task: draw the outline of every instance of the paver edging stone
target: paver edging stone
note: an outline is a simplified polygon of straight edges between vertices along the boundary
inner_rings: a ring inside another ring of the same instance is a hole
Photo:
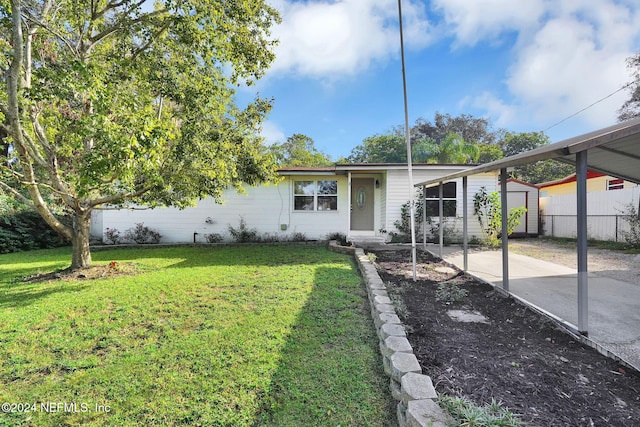
[[[383,357],[384,370],[390,378],[390,390],[394,399],[398,400],[397,411],[398,423],[400,427],[411,426],[411,427],[444,426],[452,421],[451,416],[437,405],[437,396],[430,377],[422,374],[420,365],[406,336],[405,330],[386,292],[386,287],[369,259],[361,248],[356,248],[354,255],[366,285],[373,319],[380,342],[380,350]]]

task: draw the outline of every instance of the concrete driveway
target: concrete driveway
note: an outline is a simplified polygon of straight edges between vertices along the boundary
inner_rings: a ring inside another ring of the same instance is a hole
[[[640,370],[640,284],[627,283],[591,273],[588,277],[588,331],[590,339]],[[574,325],[577,325],[577,270],[522,255],[509,253],[509,283],[511,293]],[[498,250],[469,251],[469,267],[468,272],[486,281],[502,286],[502,253]],[[463,253],[460,247],[444,247],[443,259],[463,269]]]

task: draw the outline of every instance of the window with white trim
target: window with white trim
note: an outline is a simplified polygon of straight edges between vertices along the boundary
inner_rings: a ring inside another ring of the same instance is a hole
[[[294,181],[294,211],[337,211],[337,192],[338,186],[336,180],[321,180],[315,181],[310,180],[306,181]]]
[[[456,217],[457,201],[457,186],[456,182],[448,182],[443,184],[443,217]],[[437,186],[426,188],[426,214],[430,217],[435,217],[439,216],[439,187]]]
[[[614,190],[623,189],[624,187],[624,180],[620,179],[609,179],[611,180],[607,180],[607,190]]]

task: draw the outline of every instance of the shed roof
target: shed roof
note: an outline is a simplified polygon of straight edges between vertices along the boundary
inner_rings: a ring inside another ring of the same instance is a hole
[[[636,183],[640,183],[640,117],[614,125],[532,150],[485,164],[416,184],[416,186],[430,186],[444,181],[485,172],[532,163],[537,161],[552,159],[575,165],[577,152],[588,151],[587,162],[589,169]]]

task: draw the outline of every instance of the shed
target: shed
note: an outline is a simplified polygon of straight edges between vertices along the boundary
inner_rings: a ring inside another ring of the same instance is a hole
[[[507,209],[525,207],[527,210],[522,218],[520,218],[520,223],[513,232],[512,237],[523,237],[530,236],[535,237],[539,235],[539,190],[537,186],[526,182],[515,179],[507,179]]]

